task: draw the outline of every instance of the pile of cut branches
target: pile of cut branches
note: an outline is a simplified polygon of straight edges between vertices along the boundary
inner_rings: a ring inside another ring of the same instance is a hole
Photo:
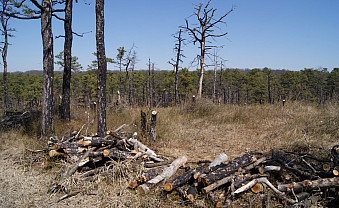
[[[185,156],[179,157],[172,161],[165,157],[158,155],[152,150],[136,139],[137,134],[119,132],[124,125],[113,131],[107,131],[106,137],[93,136],[89,137],[80,135],[80,132],[75,132],[60,139],[51,136],[47,149],[51,158],[63,157],[72,163],[63,173],[58,180],[54,181],[50,188],[52,192],[64,190],[64,182],[77,171],[81,172],[81,177],[90,179],[97,174],[103,174],[102,167],[113,167],[118,162],[122,161],[132,166],[141,165],[142,167],[136,178],[128,183],[130,188],[143,195],[153,192],[167,195],[177,192],[183,199],[185,203],[194,206],[197,200],[202,200],[216,207],[229,206],[241,199],[242,194],[269,194],[277,203],[304,206],[317,204],[326,205],[338,202],[339,171],[339,156],[338,151],[339,145],[335,145],[326,154],[321,156],[303,152],[304,153],[279,150],[273,150],[269,153],[264,154],[256,152],[250,152],[229,161],[227,155],[223,153],[219,155],[212,161],[189,162]],[[67,192],[61,199],[76,195],[80,191],[72,192]]]
[[[339,157],[337,150],[339,145],[335,145],[331,150],[326,159],[320,159],[308,153],[299,153],[277,150],[265,155],[255,152],[248,153],[227,162],[227,154],[221,154],[214,159],[209,165],[204,165],[193,168],[187,166],[185,172],[174,177],[164,177],[168,180],[160,184],[158,178],[164,178],[154,173],[160,170],[160,174],[164,175],[166,169],[159,168],[146,170],[142,176],[130,183],[130,188],[136,188],[137,192],[141,194],[145,194],[149,193],[151,189],[158,185],[157,190],[161,189],[165,193],[172,193],[175,189],[186,202],[194,205],[196,199],[201,198],[207,199],[216,207],[229,206],[235,201],[240,198],[242,193],[250,191],[254,194],[264,194],[272,191],[275,196],[276,200],[279,204],[287,204],[307,207],[319,203],[323,205],[335,204],[339,198],[338,192],[339,184]]]

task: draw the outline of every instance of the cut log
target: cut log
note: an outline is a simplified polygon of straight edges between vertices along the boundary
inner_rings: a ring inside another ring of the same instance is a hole
[[[61,156],[59,155],[64,155],[64,153],[63,152],[59,152],[55,150],[50,150],[49,152],[49,156],[52,157]]]
[[[259,167],[258,169],[260,174],[261,172],[261,174],[271,171],[280,171],[281,169],[281,167],[279,166],[263,166],[265,167]]]
[[[138,149],[138,150],[143,152],[149,155],[154,156],[156,157],[157,155],[156,153],[145,145],[141,143],[141,142],[136,139],[131,138],[127,140],[129,141],[128,142],[132,143],[134,147],[134,149]]]
[[[228,163],[219,165],[214,168],[212,168],[212,170],[216,168],[216,170],[206,175],[200,176],[199,178],[199,182],[203,182],[204,185],[207,186],[215,182],[216,181],[228,176],[238,171],[239,168],[242,168],[256,161],[257,159],[254,155],[250,154],[246,154],[242,156],[237,158],[236,158]]]
[[[146,163],[144,164],[145,168],[154,168],[155,167],[167,165],[171,163],[173,161],[168,160],[167,161],[152,163]]]
[[[160,158],[158,158],[157,154],[152,150],[145,145],[141,143],[141,142],[134,138],[131,138],[126,141],[130,143],[134,146],[134,149],[138,149],[137,150],[146,154],[150,156],[149,157],[153,160],[157,162],[163,162],[164,160]]]
[[[200,166],[194,169],[191,169],[173,179],[167,182],[164,186],[164,190],[169,192],[185,184],[190,181],[193,177],[195,173],[199,173],[205,169],[205,166]]]
[[[164,168],[162,167],[157,167],[159,168],[155,168],[147,170],[136,180],[129,183],[129,188],[135,189],[138,185],[145,183],[156,176],[163,172]]]
[[[83,146],[94,146],[99,147],[112,145],[116,145],[117,143],[117,141],[115,140],[110,140],[98,137],[94,137],[90,139],[84,139],[82,143]]]
[[[122,151],[115,149],[105,149],[103,152],[104,157],[108,157],[113,159],[116,160],[125,160],[133,156],[132,155],[132,154],[128,152]]]
[[[298,193],[302,191],[306,191],[321,188],[327,188],[339,186],[339,177],[335,177],[333,178],[323,178],[316,180],[307,180],[300,182],[296,182],[289,184],[282,184],[278,185],[278,190],[284,192],[291,192],[293,189],[294,193]]]
[[[223,162],[227,161],[228,157],[225,153],[223,153],[219,155],[209,164],[209,166],[205,168],[205,172],[207,173],[210,172],[211,168],[221,164],[221,163],[225,163]]]
[[[231,182],[231,181],[234,176],[232,175],[231,175],[215,182],[216,183],[210,184],[211,185],[204,187],[202,190],[204,194],[208,193],[213,190],[227,183]],[[240,173],[245,173],[252,169],[258,165],[266,160],[266,158],[264,157],[262,157],[252,164],[248,165],[249,166],[244,167]],[[251,179],[253,179],[252,177]]]
[[[178,158],[172,162],[170,166],[164,169],[164,171],[159,175],[152,179],[146,183],[142,185],[137,188],[138,193],[143,194],[148,194],[152,188],[159,184],[160,182],[173,176],[176,172],[179,167],[184,165],[187,161],[187,159],[185,156],[181,156],[183,157]]]

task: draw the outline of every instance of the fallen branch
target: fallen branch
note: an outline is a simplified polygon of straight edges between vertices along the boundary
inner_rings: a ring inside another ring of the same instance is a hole
[[[75,196],[80,193],[85,191],[82,190],[81,191],[77,191],[69,193],[59,198],[56,202],[57,203],[65,199],[69,198],[73,196]]]
[[[312,180],[307,180],[300,182],[296,182],[288,184],[282,184],[278,185],[278,190],[284,192],[292,192],[290,191],[298,192],[316,189],[319,188],[327,188],[339,186],[339,177],[335,177],[333,178],[323,178],[316,180],[310,181]]]
[[[265,184],[273,190],[281,199],[285,200],[289,203],[293,204],[297,202],[296,201],[287,197],[284,193],[275,188],[268,180],[267,178],[259,178],[252,180],[252,181],[245,185],[235,191],[234,190],[234,194],[239,194],[246,191],[250,189],[255,185],[258,183],[263,183]]]

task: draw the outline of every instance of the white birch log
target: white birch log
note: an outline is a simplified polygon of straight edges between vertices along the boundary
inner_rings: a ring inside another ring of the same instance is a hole
[[[185,156],[181,156],[183,157],[178,158],[171,163],[169,167],[165,168],[163,172],[159,175],[150,180],[146,183],[138,187],[137,190],[139,194],[148,194],[152,188],[159,184],[162,181],[169,178],[175,174],[179,167],[183,166],[187,161],[187,159]]]

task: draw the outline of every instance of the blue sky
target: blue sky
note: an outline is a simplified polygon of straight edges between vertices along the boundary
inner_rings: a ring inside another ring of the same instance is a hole
[[[228,32],[227,36],[216,40],[215,45],[224,46],[217,51],[223,59],[228,60],[225,65],[230,68],[262,68],[298,70],[306,68],[317,68],[324,67],[330,70],[335,67],[339,67],[339,18],[338,14],[339,0],[212,0],[211,5],[217,8],[216,17],[229,11],[234,6],[235,10],[225,18],[226,24],[220,26],[220,32]],[[176,55],[173,51],[175,41],[171,35],[178,31],[178,26],[185,24],[185,17],[192,23],[196,21],[193,17],[188,17],[194,12],[194,5],[203,1],[182,0],[105,0],[105,35],[106,57],[116,58],[118,47],[123,46],[128,49],[135,43],[138,61],[136,67],[138,69],[145,69],[149,56],[157,69],[172,70],[172,66],[167,62]],[[11,45],[8,54],[8,71],[42,70],[42,43],[40,29],[40,20],[34,20],[26,21],[13,19],[10,23],[17,31],[10,40]],[[79,0],[79,3],[74,3],[73,30],[78,33],[89,32],[82,38],[74,36],[73,47],[73,56],[79,57],[79,61],[85,69],[96,58],[91,54],[96,51],[95,40],[95,0]],[[200,53],[198,46],[188,43],[183,49],[186,57],[181,67],[191,67],[191,71],[196,68],[191,66],[192,59]],[[63,23],[57,20],[53,20],[53,36],[63,35]],[[54,39],[54,56],[63,50],[63,38]],[[108,69],[113,70],[118,68],[110,63]],[[54,70],[60,70],[57,65]]]

